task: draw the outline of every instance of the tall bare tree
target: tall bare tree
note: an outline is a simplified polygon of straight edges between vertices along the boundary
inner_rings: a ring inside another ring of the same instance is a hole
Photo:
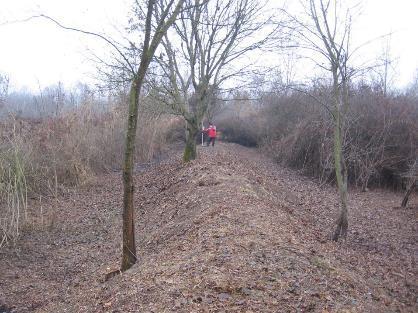
[[[134,189],[133,174],[135,143],[138,116],[139,98],[148,68],[156,50],[167,30],[175,21],[184,4],[185,0],[170,0],[164,1],[148,0],[147,3],[143,45],[139,66],[135,70],[132,66],[132,81],[130,89],[130,96],[128,114],[128,123],[126,136],[125,151],[123,170],[124,194],[123,225],[123,246],[121,267],[121,271],[127,270],[137,262],[134,229],[134,208],[133,199]],[[155,19],[155,28],[152,27],[152,20]],[[155,13],[160,12],[160,14]]]
[[[4,105],[8,94],[9,86],[9,77],[6,75],[4,75],[0,74],[0,108]]]
[[[162,42],[165,52],[157,58],[165,77],[164,83],[158,84],[166,89],[161,92],[165,95],[164,100],[171,108],[174,113],[182,116],[186,122],[186,145],[183,157],[185,162],[196,158],[196,136],[199,131],[202,120],[212,104],[216,104],[215,98],[224,82],[231,78],[244,73],[248,66],[248,62],[243,62],[239,65],[243,57],[251,51],[258,49],[266,44],[278,27],[274,28],[269,24],[270,17],[262,16],[264,3],[260,1],[244,0],[186,0],[189,10],[182,11],[171,32],[165,35]]]
[[[186,0],[136,0],[134,3],[134,9],[138,14],[139,19],[135,24],[141,31],[143,38],[140,49],[130,47],[134,45],[131,41],[129,47],[122,47],[104,35],[65,26],[49,16],[42,15],[40,16],[52,21],[60,27],[68,30],[75,31],[98,37],[114,48],[119,58],[115,59],[116,66],[110,63],[103,62],[114,69],[116,68],[126,75],[122,81],[130,83],[127,129],[126,133],[125,148],[123,167],[123,221],[122,256],[120,271],[125,271],[137,262],[134,226],[134,203],[133,199],[134,191],[134,185],[133,176],[135,144],[138,116],[139,101],[141,92],[149,66],[160,43],[163,37],[175,21],[178,15],[182,10]],[[131,55],[132,51],[139,52],[139,55]],[[109,274],[108,278],[114,276]],[[120,272],[116,271],[110,274]],[[139,63],[135,61],[139,59]]]
[[[296,24],[296,33],[301,41],[300,46],[308,50],[310,55],[309,58],[314,60],[319,67],[329,72],[332,83],[332,105],[323,104],[331,114],[334,125],[333,147],[334,165],[340,201],[340,211],[332,237],[335,242],[341,237],[346,237],[348,228],[348,207],[347,198],[348,194],[347,185],[348,174],[346,161],[343,149],[344,143],[344,138],[347,122],[346,118],[349,105],[349,86],[350,80],[354,72],[353,68],[349,66],[353,52],[350,45],[352,18],[352,11],[348,8],[344,9],[343,1],[337,0],[310,0],[306,2],[305,11],[308,19],[304,21],[293,16],[293,20]],[[312,52],[320,56],[320,58],[312,56]]]

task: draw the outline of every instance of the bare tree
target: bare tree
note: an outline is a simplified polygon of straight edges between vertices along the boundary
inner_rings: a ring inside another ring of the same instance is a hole
[[[137,23],[143,35],[143,39],[141,43],[139,63],[133,62],[138,58],[132,58],[130,46],[123,48],[112,40],[103,35],[70,27],[65,26],[49,16],[42,15],[40,16],[52,21],[60,27],[69,30],[97,37],[101,39],[114,48],[119,58],[115,60],[122,72],[126,73],[126,78],[123,82],[129,82],[130,86],[129,93],[128,119],[127,126],[123,167],[123,223],[122,256],[120,271],[116,271],[108,274],[107,278],[111,277],[119,272],[127,270],[137,262],[134,227],[134,206],[133,202],[134,186],[133,175],[135,144],[138,116],[139,101],[141,92],[149,66],[160,43],[163,37],[175,21],[183,6],[186,0],[144,0],[143,2],[136,0],[134,6],[136,11],[141,13],[139,18],[143,18],[144,22],[140,19]],[[112,64],[104,62],[111,66]]]
[[[405,176],[409,181],[409,185],[405,194],[403,200],[401,204],[401,207],[406,207],[407,204],[410,196],[413,191],[414,191],[418,181],[418,157],[412,165],[411,165],[409,170],[406,174]]]
[[[322,40],[323,46],[322,50],[327,57],[332,75],[333,87],[333,99],[334,103],[333,107],[334,129],[334,161],[337,183],[339,191],[341,211],[337,220],[335,230],[332,239],[336,242],[340,236],[346,237],[348,228],[347,181],[348,176],[347,171],[347,167],[343,150],[343,138],[345,130],[345,118],[349,104],[348,85],[351,73],[348,64],[350,53],[349,48],[350,38],[351,18],[348,14],[348,19],[342,24],[343,26],[341,37],[337,38],[338,20],[334,20],[334,25],[330,25],[329,19],[337,19],[337,15],[333,11],[332,5],[337,11],[338,1],[330,1],[318,0],[320,1],[310,0],[310,7],[311,16],[315,24],[317,33]]]
[[[162,43],[166,53],[160,55],[157,60],[164,75],[164,80],[158,84],[165,89],[160,90],[165,103],[169,105],[173,113],[182,116],[186,122],[186,145],[183,157],[185,162],[196,158],[196,136],[199,131],[202,120],[212,105],[217,104],[215,100],[223,83],[229,79],[245,73],[248,63],[237,66],[239,60],[248,53],[265,45],[277,29],[269,25],[270,18],[261,16],[263,3],[259,1],[243,0],[186,0],[189,10],[182,11],[171,33],[164,36]],[[263,36],[260,31],[268,31]]]
[[[319,55],[325,63],[318,61],[318,58],[309,56],[321,68],[331,73],[332,85],[332,105],[323,104],[331,115],[334,124],[333,147],[334,165],[340,201],[340,212],[336,222],[336,227],[331,238],[336,241],[341,237],[346,237],[348,228],[347,181],[348,177],[346,160],[343,151],[347,122],[346,118],[349,105],[349,83],[354,71],[348,66],[354,51],[350,51],[350,37],[352,18],[352,13],[350,9],[343,10],[342,1],[336,0],[309,0],[305,8],[308,21],[302,21],[294,16],[293,19],[296,25],[296,32],[301,42],[301,46],[309,51]]]
[[[395,74],[396,60],[392,55],[391,50],[391,34],[385,36],[385,41],[382,48],[381,53],[377,58],[377,64],[370,67],[368,73],[371,77],[373,83],[377,85],[381,91],[384,97],[387,97],[393,83]]]
[[[0,109],[5,104],[7,96],[8,96],[9,84],[9,77],[6,75],[4,75],[0,74]]]
[[[377,73],[379,74],[384,96],[386,97],[387,93],[391,80],[389,73],[390,74],[391,67],[393,66],[393,60],[391,59],[390,52],[390,37],[389,37],[384,48],[382,55],[380,58],[382,62],[383,72],[384,73]]]
[[[156,50],[167,30],[175,21],[182,7],[185,0],[170,0],[157,2],[157,0],[148,0],[146,12],[145,32],[140,63],[136,69],[132,68],[132,75],[133,77],[130,89],[130,96],[128,114],[128,124],[125,147],[125,153],[123,169],[124,195],[123,224],[123,250],[122,255],[121,272],[128,269],[137,261],[134,231],[134,218],[133,195],[134,190],[133,173],[135,142],[138,116],[139,98],[148,68]],[[156,22],[156,27],[152,29],[152,21],[154,18]],[[157,15],[158,10],[161,14]]]

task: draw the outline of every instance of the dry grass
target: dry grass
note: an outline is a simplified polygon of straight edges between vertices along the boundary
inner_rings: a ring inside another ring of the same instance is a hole
[[[96,174],[118,170],[121,168],[125,138],[125,110],[119,105],[100,113],[93,105],[84,105],[66,112],[57,117],[48,117],[40,119],[19,118],[12,116],[0,122],[1,135],[0,140],[1,153],[0,158],[0,246],[13,239],[18,237],[21,227],[28,223],[33,224],[27,217],[27,208],[28,198],[37,201],[42,197],[56,197],[69,187],[87,184],[94,178]],[[170,117],[142,110],[138,124],[137,146],[136,161],[141,162],[148,162],[157,156],[164,148],[172,128],[177,126],[176,121]],[[42,220],[42,224],[50,224],[42,219],[45,212],[36,212],[32,219]]]
[[[23,153],[24,147],[22,140],[16,136],[16,129],[13,124],[12,136],[8,146],[2,147],[0,155],[0,194],[2,201],[2,210],[4,214],[0,215],[0,247],[10,240],[14,240],[19,236],[20,230],[21,220],[27,220],[27,200],[28,188],[26,178],[26,173],[28,172],[29,164],[25,154]]]

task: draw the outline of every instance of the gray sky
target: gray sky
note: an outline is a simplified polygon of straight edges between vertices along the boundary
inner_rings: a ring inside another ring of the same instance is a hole
[[[90,77],[94,75],[94,65],[87,59],[91,56],[88,49],[96,52],[100,55],[102,49],[106,48],[98,39],[61,29],[45,19],[37,19],[22,23],[13,23],[0,26],[0,71],[10,76],[13,87],[18,88],[25,86],[32,88],[42,87],[61,81],[67,84],[72,84],[78,81],[91,81]],[[0,0],[1,7],[0,14],[0,22],[19,20],[41,13],[54,17],[65,25],[79,28],[96,32],[104,32],[116,38],[115,27],[126,22],[129,9],[129,0],[74,0],[70,1],[56,0]]]
[[[67,86],[79,81],[89,82],[94,75],[94,66],[88,59],[89,54],[87,48],[99,54],[106,47],[93,38],[70,32],[55,27],[52,23],[39,19],[24,23],[4,24],[0,26],[0,73],[5,73],[10,76],[13,89],[27,86],[32,89],[63,81]],[[418,41],[416,37],[418,26],[418,19],[416,15],[418,11],[418,0],[365,0],[361,2],[362,14],[357,18],[353,33],[353,40],[358,44],[388,33],[393,32],[391,39],[391,54],[396,59],[397,72],[395,78],[395,84],[402,87],[411,81],[418,66]],[[59,20],[64,24],[98,32],[103,32],[117,37],[116,27],[126,24],[130,0],[74,0],[70,1],[48,0],[0,0],[0,25],[6,21],[19,20],[38,13],[45,13]],[[383,43],[377,41],[371,45],[364,48],[360,54],[366,59],[372,59],[383,48]],[[278,0],[271,0],[272,4]]]

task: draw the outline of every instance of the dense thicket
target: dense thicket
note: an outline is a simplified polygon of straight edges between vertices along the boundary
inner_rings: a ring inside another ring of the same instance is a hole
[[[273,156],[277,161],[298,169],[309,175],[317,178],[324,182],[333,182],[335,178],[333,156],[333,127],[331,113],[328,107],[330,91],[327,87],[319,86],[304,90],[281,92],[265,92],[259,95],[259,100],[240,101],[240,114],[232,114],[226,109],[219,119],[219,128],[223,131],[224,139],[249,146],[259,146]],[[365,189],[371,186],[398,189],[404,188],[406,183],[404,176],[417,156],[418,138],[418,100],[412,93],[384,95],[382,91],[364,84],[350,87],[350,105],[347,122],[347,130],[344,136],[344,153],[347,160],[349,172],[349,182],[354,186]],[[239,100],[231,104],[236,106]]]

